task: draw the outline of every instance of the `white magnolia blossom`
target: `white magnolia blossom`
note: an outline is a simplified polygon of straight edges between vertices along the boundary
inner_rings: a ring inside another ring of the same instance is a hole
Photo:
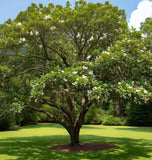
[[[59,20],[60,23],[63,23],[65,21],[63,20]]]
[[[19,43],[25,42],[26,40],[27,39],[23,37],[22,39],[21,37]]]
[[[136,88],[136,92],[138,93],[142,90],[137,89]]]
[[[36,30],[35,35],[38,35],[40,33],[37,31]]]
[[[66,82],[67,82],[67,79],[64,78],[63,80]]]
[[[44,20],[50,20],[51,19],[50,15],[46,15],[44,18]]]
[[[88,77],[84,75],[83,76],[82,74],[82,78],[85,79]]]
[[[83,69],[86,70],[89,68],[85,66],[84,67],[83,65]]]
[[[53,26],[49,29],[54,30],[57,28],[54,26]]]
[[[22,24],[23,23],[19,22],[15,25],[17,26],[21,26]]]
[[[33,34],[33,32],[31,30],[29,34],[32,36]]]
[[[90,59],[92,57],[89,55],[88,54],[87,59]]]
[[[109,54],[109,52],[105,51],[104,54],[105,52],[108,56]]]
[[[130,89],[132,89],[132,86],[127,87]]]
[[[134,86],[135,82],[133,80],[132,82],[132,86]]]
[[[94,87],[93,90],[96,90],[97,88],[98,87]]]
[[[92,75],[93,75],[93,71],[90,71],[89,74]]]
[[[77,71],[75,71],[71,73],[75,75],[76,73],[77,75]]]

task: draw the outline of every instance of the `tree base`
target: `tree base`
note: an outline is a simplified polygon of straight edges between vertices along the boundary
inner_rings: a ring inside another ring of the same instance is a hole
[[[59,146],[52,147],[49,149],[53,151],[68,152],[90,152],[95,151],[104,150],[112,148],[115,148],[116,146],[117,145],[104,144],[98,143],[100,144],[85,143],[81,143],[78,145],[73,145],[75,146],[67,144]]]

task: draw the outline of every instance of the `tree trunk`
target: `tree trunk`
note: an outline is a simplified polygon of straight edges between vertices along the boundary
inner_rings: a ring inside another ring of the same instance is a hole
[[[70,141],[71,139],[70,145],[73,146],[79,145],[80,141],[79,140],[80,126],[79,128],[77,127],[72,127],[70,126],[68,131],[70,136]]]

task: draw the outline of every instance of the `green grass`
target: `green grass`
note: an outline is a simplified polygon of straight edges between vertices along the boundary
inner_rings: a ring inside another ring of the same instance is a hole
[[[15,131],[0,132],[0,160],[54,160],[98,160],[152,160],[152,128],[140,127],[125,127],[115,126],[89,125],[82,127],[81,134],[80,138],[81,142],[88,143],[108,143],[112,144],[117,145],[117,148],[112,148],[112,149],[93,152],[73,153],[68,153],[52,151],[49,150],[50,147],[66,143],[69,143],[69,137],[67,133],[64,128],[59,125],[53,124],[41,124],[37,125],[34,125],[22,127]]]

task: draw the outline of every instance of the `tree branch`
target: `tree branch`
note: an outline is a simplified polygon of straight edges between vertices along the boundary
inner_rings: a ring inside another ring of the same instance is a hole
[[[63,108],[59,105],[55,103],[48,101],[47,100],[43,98],[40,102],[40,103],[45,104],[47,104],[51,106],[56,108],[57,109],[58,109],[62,116],[66,119],[68,123],[72,123],[72,121],[71,121],[69,113],[65,110],[63,109],[65,108]]]
[[[54,120],[55,120],[55,122],[60,124],[66,128],[67,129],[68,129],[67,125],[60,120],[55,116],[48,112],[42,109],[37,108],[32,106],[26,105],[28,106],[23,106],[23,110],[25,108],[30,108],[38,112],[44,113],[45,114]]]
[[[81,111],[77,118],[75,122],[75,127],[81,127],[85,116],[90,107],[96,100],[94,98],[92,101],[88,102],[88,98],[86,95],[84,98],[84,102],[83,100]]]
[[[34,71],[43,71],[39,68],[31,68],[29,69],[28,69],[24,71],[17,74],[17,76],[24,74],[28,72],[36,70]]]
[[[16,56],[27,58],[39,58],[45,60],[48,58],[38,55],[30,55],[26,56],[22,55],[18,55]],[[51,60],[53,60],[52,58]]]
[[[58,54],[61,58],[67,67],[71,66],[70,65],[68,61],[68,59],[66,55],[64,55],[59,51],[54,48],[50,47],[51,46],[46,45],[46,47]]]

